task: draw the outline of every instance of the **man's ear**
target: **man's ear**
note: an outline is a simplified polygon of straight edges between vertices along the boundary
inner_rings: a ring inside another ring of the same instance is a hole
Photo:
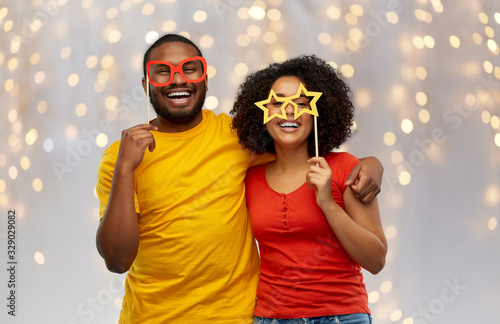
[[[146,89],[147,84],[146,79],[144,76],[142,79],[142,85],[145,92],[146,94],[147,92],[147,87]]]
[[[205,90],[208,91],[208,75],[204,80],[205,86]]]

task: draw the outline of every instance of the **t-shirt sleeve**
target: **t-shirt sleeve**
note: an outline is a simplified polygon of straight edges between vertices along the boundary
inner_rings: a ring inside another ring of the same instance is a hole
[[[99,199],[100,209],[99,207],[100,218],[101,220],[103,216],[108,204],[114,170],[115,164],[116,164],[117,156],[115,152],[114,153],[111,147],[104,151],[103,156],[99,165],[97,175],[96,192]],[[134,189],[134,196],[135,210],[138,214],[140,211],[137,194]]]
[[[333,180],[341,190],[342,193],[344,193],[347,187],[345,184],[348,176],[354,167],[360,162],[358,158],[351,154],[346,152],[339,153],[333,153],[337,156],[333,160],[333,164],[332,173],[335,175]]]
[[[251,167],[266,164],[275,160],[276,158],[277,157],[273,154],[266,153],[264,154],[252,154]]]

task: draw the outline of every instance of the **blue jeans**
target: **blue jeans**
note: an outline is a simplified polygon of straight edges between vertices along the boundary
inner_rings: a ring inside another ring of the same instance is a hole
[[[256,316],[255,315],[253,324],[371,324],[372,322],[370,314],[358,313],[355,314],[337,315],[316,317],[306,318],[282,319],[268,318],[264,318]]]

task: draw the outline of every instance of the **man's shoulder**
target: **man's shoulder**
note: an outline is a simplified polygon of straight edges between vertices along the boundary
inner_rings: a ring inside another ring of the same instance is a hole
[[[218,114],[215,114],[213,111],[209,110],[203,110],[204,117],[208,118],[209,119],[221,122],[229,123],[232,121],[233,117],[228,116],[227,114],[223,112]]]
[[[118,155],[120,143],[120,140],[116,140],[116,141],[112,143],[109,147],[105,149],[103,153],[103,157],[110,156],[112,156],[117,157]]]
[[[210,127],[214,127],[214,125],[216,129],[223,129],[225,133],[226,132],[233,133],[232,130],[232,126],[231,128],[233,117],[228,116],[226,113],[222,113],[216,114],[212,111],[208,110],[203,110],[204,116],[204,117],[207,121],[207,125],[210,125]]]
[[[329,152],[325,157],[326,161],[330,163],[339,163],[343,164],[348,163],[346,164],[353,163],[358,163],[359,159],[353,155],[347,152]]]

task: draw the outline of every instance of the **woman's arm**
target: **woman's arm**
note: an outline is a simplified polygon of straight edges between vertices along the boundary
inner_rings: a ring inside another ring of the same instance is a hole
[[[345,250],[352,259],[363,268],[375,274],[381,271],[385,264],[385,258],[387,251],[387,243],[380,218],[377,198],[373,199],[368,203],[364,203],[358,199],[350,188],[347,188],[343,196],[345,211],[335,202],[331,194],[332,178],[332,173],[325,159],[321,157],[308,160],[312,163],[310,171],[307,176],[307,181],[310,187],[315,187],[317,204],[322,209],[329,224]],[[318,166],[314,165],[318,162]]]
[[[322,209],[332,229],[342,245],[344,249],[354,261],[362,267],[374,274],[380,272],[383,268],[385,264],[385,258],[387,251],[387,244],[380,218],[377,198],[372,199],[370,203],[366,204],[357,199],[350,188],[347,188],[343,195],[345,211],[334,201]]]

